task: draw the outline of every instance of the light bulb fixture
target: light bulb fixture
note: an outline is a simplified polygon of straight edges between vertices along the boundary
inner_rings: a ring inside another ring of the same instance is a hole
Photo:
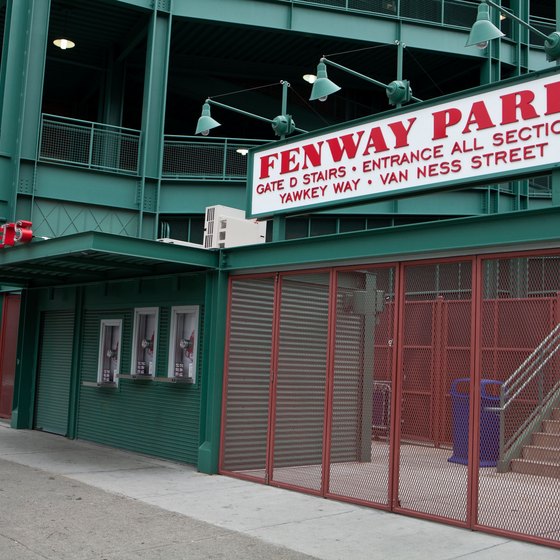
[[[247,155],[249,150],[246,148],[238,148],[237,150],[236,148],[236,153],[241,154],[239,155],[245,156]]]
[[[478,10],[477,19],[473,25],[465,46],[476,46],[480,48],[486,48],[489,41],[498,38],[503,37],[504,33],[491,23],[489,15],[489,5],[496,9],[500,14],[500,19],[512,19],[535,34],[544,39],[544,49],[547,61],[551,62],[556,61],[560,61],[560,34],[557,30],[547,36],[542,32],[504,8],[491,0],[481,0]]]
[[[208,136],[210,130],[217,127],[222,125],[220,123],[211,117],[211,111],[210,106],[208,98],[203,106],[200,118],[198,120],[197,126],[195,134],[200,134],[203,136]]]
[[[315,83],[317,79],[317,75],[313,74],[306,74],[304,75],[303,76],[303,80],[311,84],[313,84]]]
[[[478,6],[477,19],[473,25],[465,46],[475,46],[480,49],[485,49],[488,45],[489,41],[506,35],[490,21],[489,6],[484,1]]]
[[[53,44],[62,50],[64,50],[71,49],[75,47],[75,42],[69,39],[60,37],[62,38],[60,38],[54,39]]]
[[[333,82],[328,78],[326,65],[325,63],[326,59],[323,57],[320,61],[317,67],[316,79],[313,83],[311,94],[309,99],[312,101],[317,100],[322,102],[326,101],[327,97],[341,89],[338,85]]]

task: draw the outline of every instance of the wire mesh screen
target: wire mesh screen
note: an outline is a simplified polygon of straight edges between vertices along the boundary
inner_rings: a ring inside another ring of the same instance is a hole
[[[337,276],[336,326],[331,428],[329,490],[330,494],[386,505],[388,504],[390,427],[394,324],[394,268],[341,271]]]
[[[481,395],[481,450],[486,447],[490,462],[480,468],[478,524],[560,541],[560,273],[560,256],[523,256],[523,257],[485,260],[483,267],[483,297],[481,323],[481,357],[483,377],[492,383],[493,392]]]
[[[166,136],[164,147],[162,170],[162,176],[169,178],[178,178],[185,177],[189,178],[234,179],[245,179],[247,172],[247,149],[263,143],[257,140],[241,140],[220,138],[201,140],[197,137],[178,137]]]
[[[265,480],[269,407],[274,299],[274,277],[247,279],[233,279],[231,287],[229,335],[227,343],[227,382],[225,394],[226,407],[223,421],[224,429],[223,433],[221,469],[257,477]]]
[[[329,273],[286,275],[281,280],[280,322],[278,343],[274,425],[273,480],[291,485],[318,491],[322,484],[322,465],[324,436],[325,390],[327,359],[328,323]]]
[[[472,265],[470,261],[405,266],[405,292],[404,297],[401,377],[402,393],[399,487],[398,498],[399,507],[436,516],[462,521],[466,521],[467,505],[466,497],[468,476],[467,465],[469,402],[460,397],[454,402],[453,388],[455,379],[464,379],[468,388],[471,368],[471,301]],[[457,442],[464,446],[465,454],[458,460]]]
[[[43,161],[54,161],[60,163],[121,173],[128,173],[137,174],[139,163],[139,132],[103,124],[56,117],[51,117],[43,117],[39,158]]]

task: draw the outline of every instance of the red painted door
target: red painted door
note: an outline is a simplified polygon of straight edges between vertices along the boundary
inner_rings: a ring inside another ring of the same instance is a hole
[[[20,308],[20,295],[5,295],[3,308],[0,338],[0,417],[7,418],[11,417],[14,384],[16,363],[16,356]]]

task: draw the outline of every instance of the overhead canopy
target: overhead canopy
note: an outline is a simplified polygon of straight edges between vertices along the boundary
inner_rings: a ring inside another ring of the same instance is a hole
[[[191,247],[97,232],[86,232],[47,240],[34,240],[28,244],[0,249],[0,284],[25,287],[44,287],[68,284],[79,284],[103,281],[152,277],[171,274],[177,274],[218,268],[218,252]]]

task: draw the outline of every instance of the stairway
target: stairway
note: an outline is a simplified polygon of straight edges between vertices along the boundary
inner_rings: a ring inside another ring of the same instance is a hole
[[[514,472],[542,476],[551,477],[560,479],[560,408],[555,408],[552,412],[551,418],[543,421],[540,432],[533,433],[531,444],[523,447],[521,458],[512,460],[510,469]]]

